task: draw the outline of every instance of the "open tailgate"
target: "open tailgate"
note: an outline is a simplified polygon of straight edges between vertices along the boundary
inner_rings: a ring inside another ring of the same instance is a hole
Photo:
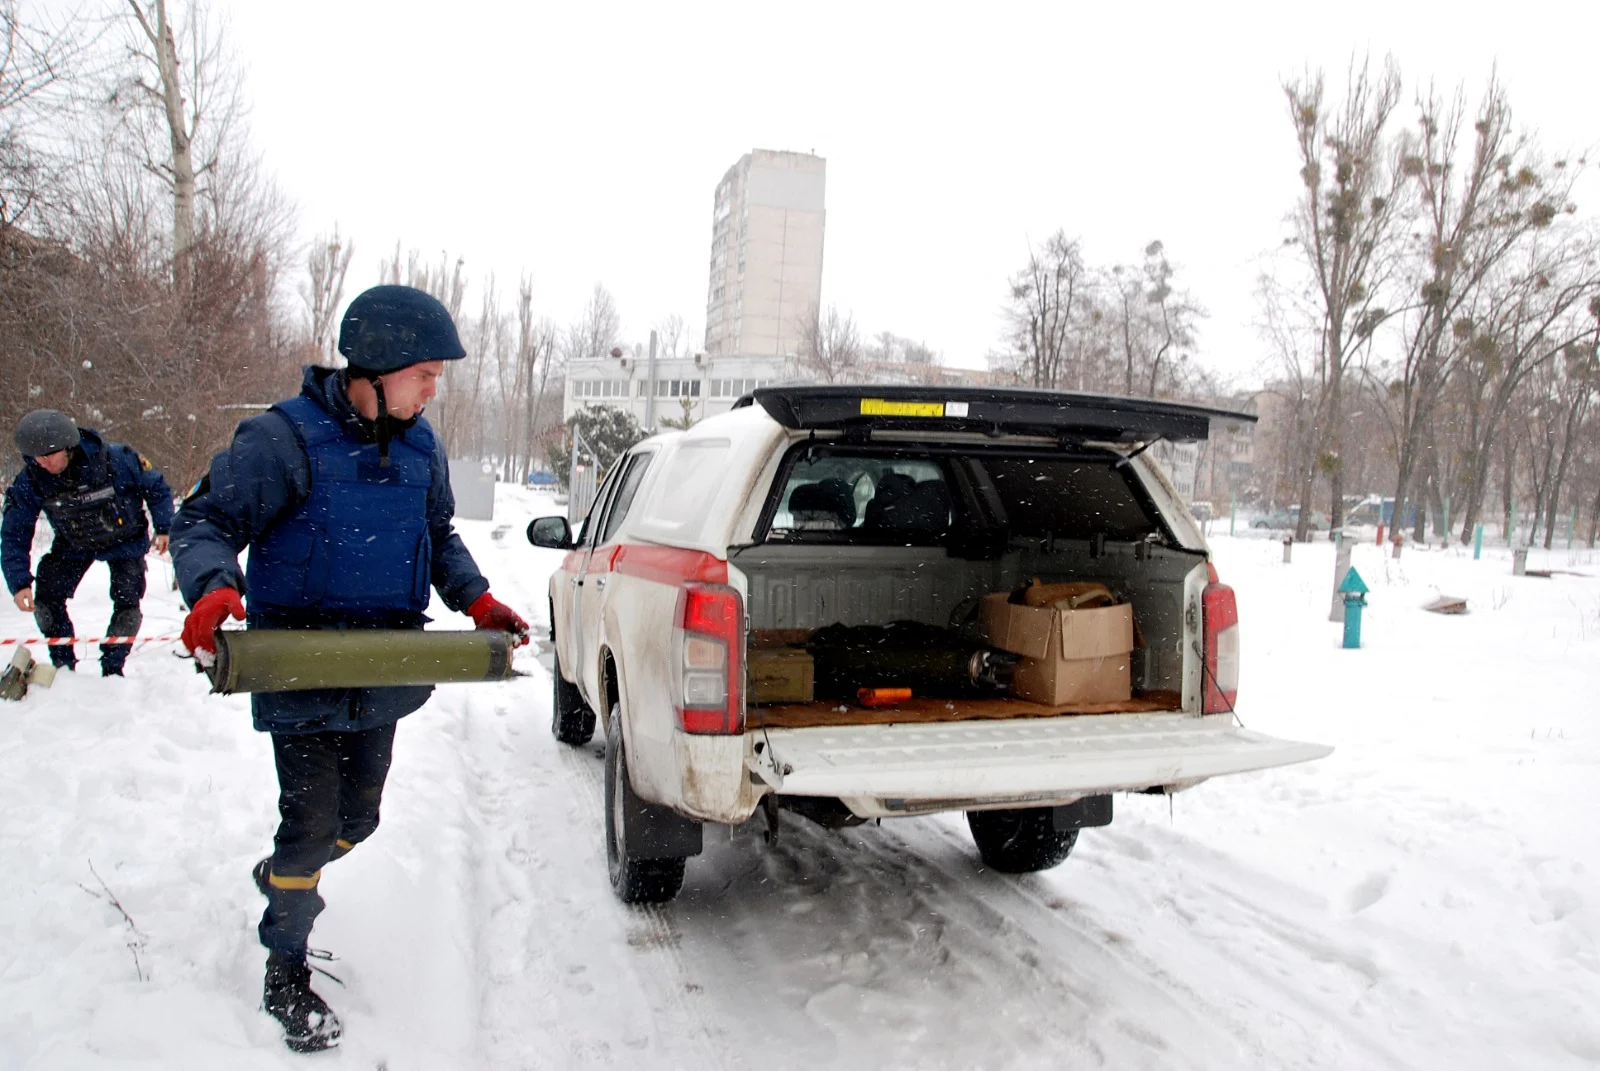
[[[1237,726],[1229,714],[1200,717],[1181,713],[1087,715],[960,723],[875,725],[765,730],[751,735],[760,744],[749,760],[750,769],[781,794],[877,800],[886,812],[919,810],[915,801],[973,802],[988,799],[1039,799],[1188,784],[1219,775],[1264,769],[1321,758],[1333,752],[1330,746],[1278,739]]]

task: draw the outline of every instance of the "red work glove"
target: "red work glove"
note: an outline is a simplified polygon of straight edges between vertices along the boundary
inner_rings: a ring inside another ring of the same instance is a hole
[[[183,627],[181,640],[186,649],[203,665],[214,664],[216,653],[215,633],[222,622],[230,616],[239,620],[245,619],[245,608],[239,592],[229,587],[219,587],[208,592],[198,600],[187,616]]]
[[[498,630],[512,633],[517,639],[515,646],[522,646],[528,642],[529,624],[510,607],[498,601],[487,590],[468,607],[467,612],[479,630]]]

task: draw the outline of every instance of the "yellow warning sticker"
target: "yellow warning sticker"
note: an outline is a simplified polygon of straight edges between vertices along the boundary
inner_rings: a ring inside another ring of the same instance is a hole
[[[881,399],[863,398],[860,403],[860,414],[868,416],[929,417],[943,417],[945,413],[944,403],[932,402],[906,402]]]

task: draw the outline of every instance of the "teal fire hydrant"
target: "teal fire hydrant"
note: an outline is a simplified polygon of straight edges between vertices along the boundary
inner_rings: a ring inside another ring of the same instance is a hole
[[[1343,648],[1348,649],[1358,649],[1361,645],[1360,639],[1362,610],[1366,604],[1366,596],[1369,589],[1353,566],[1347,572],[1338,589],[1344,601],[1344,625]]]

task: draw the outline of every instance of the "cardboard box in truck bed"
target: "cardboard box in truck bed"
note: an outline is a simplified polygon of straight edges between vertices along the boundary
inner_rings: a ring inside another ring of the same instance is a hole
[[[1091,609],[1067,610],[1011,604],[1009,592],[987,595],[981,604],[980,619],[986,642],[997,648],[1023,656],[1012,681],[1011,692],[1020,698],[1051,705],[1124,701],[1131,697],[1130,674],[1131,653],[1134,646],[1132,607],[1127,604]]]

